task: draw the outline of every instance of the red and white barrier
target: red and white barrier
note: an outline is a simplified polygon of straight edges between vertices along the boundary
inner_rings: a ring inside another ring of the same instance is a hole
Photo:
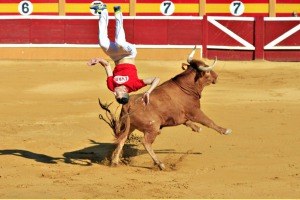
[[[261,59],[281,61],[300,61],[300,17],[232,17],[210,16],[206,17],[156,16],[124,16],[124,25],[128,41],[136,44],[138,48],[190,48],[196,44],[202,49],[201,53],[202,57],[209,58],[217,57],[222,60],[246,60]],[[78,47],[93,48],[98,47],[98,25],[97,16],[0,16],[0,48],[29,47],[52,47],[74,48]],[[114,38],[115,23],[114,17],[110,17],[109,30],[109,37]]]

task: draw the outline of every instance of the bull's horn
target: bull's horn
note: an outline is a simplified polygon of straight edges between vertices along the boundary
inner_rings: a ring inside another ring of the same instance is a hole
[[[196,50],[196,44],[194,48],[192,51],[189,55],[187,59],[187,61],[189,64],[191,60],[192,60]]]
[[[207,67],[199,66],[198,68],[202,71],[207,71],[212,70],[215,66],[217,62],[217,58],[216,56],[214,62],[211,66]]]

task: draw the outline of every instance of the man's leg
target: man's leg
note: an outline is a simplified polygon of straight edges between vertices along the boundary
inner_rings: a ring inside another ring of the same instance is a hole
[[[110,45],[110,41],[108,37],[108,31],[107,29],[109,20],[108,17],[108,13],[107,9],[104,9],[99,16],[98,26],[99,28],[99,45],[106,51],[108,50]]]
[[[131,57],[135,57],[137,53],[134,45],[129,43],[126,41],[125,32],[123,26],[123,17],[120,6],[115,6],[114,9],[115,16],[116,22],[116,27],[115,42],[117,46],[121,47],[124,51],[128,52],[130,58]]]
[[[102,6],[99,10],[99,6],[94,6],[93,8],[89,7],[92,9],[94,9],[96,8],[98,13],[100,14],[99,17],[98,25],[99,29],[99,44],[105,53],[113,60],[115,60],[115,56],[117,55],[119,50],[118,49],[115,43],[110,41],[110,40],[108,37],[108,28],[109,18],[107,8],[106,10],[106,5],[104,4],[105,6]]]
[[[108,28],[108,13],[106,4],[102,3],[94,2],[90,7],[90,9],[93,9],[95,13],[99,14],[98,28],[99,28],[98,32],[99,38],[99,45],[106,51],[108,50],[110,43],[110,41],[108,37],[107,26]]]
[[[122,46],[126,43],[125,32],[123,26],[123,17],[120,6],[115,6],[114,9],[116,21],[116,28],[115,41],[118,46]]]

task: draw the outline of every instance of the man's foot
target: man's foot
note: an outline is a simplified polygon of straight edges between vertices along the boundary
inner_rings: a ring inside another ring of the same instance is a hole
[[[91,10],[92,8],[95,12],[96,13],[101,14],[101,10],[102,11],[105,9],[107,9],[106,4],[100,3],[93,3],[90,7]]]
[[[121,13],[121,7],[119,6],[114,6],[114,13],[117,14]]]

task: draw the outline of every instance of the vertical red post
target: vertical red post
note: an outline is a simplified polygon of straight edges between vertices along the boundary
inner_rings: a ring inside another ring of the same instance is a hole
[[[201,39],[202,43],[201,41],[202,45],[202,58],[208,58],[207,46],[208,40],[208,23],[207,16],[205,15],[203,16],[202,27],[202,37]]]
[[[264,18],[261,16],[259,16],[255,18],[255,32],[254,30],[255,38],[255,48],[254,59],[257,60],[264,59]]]

